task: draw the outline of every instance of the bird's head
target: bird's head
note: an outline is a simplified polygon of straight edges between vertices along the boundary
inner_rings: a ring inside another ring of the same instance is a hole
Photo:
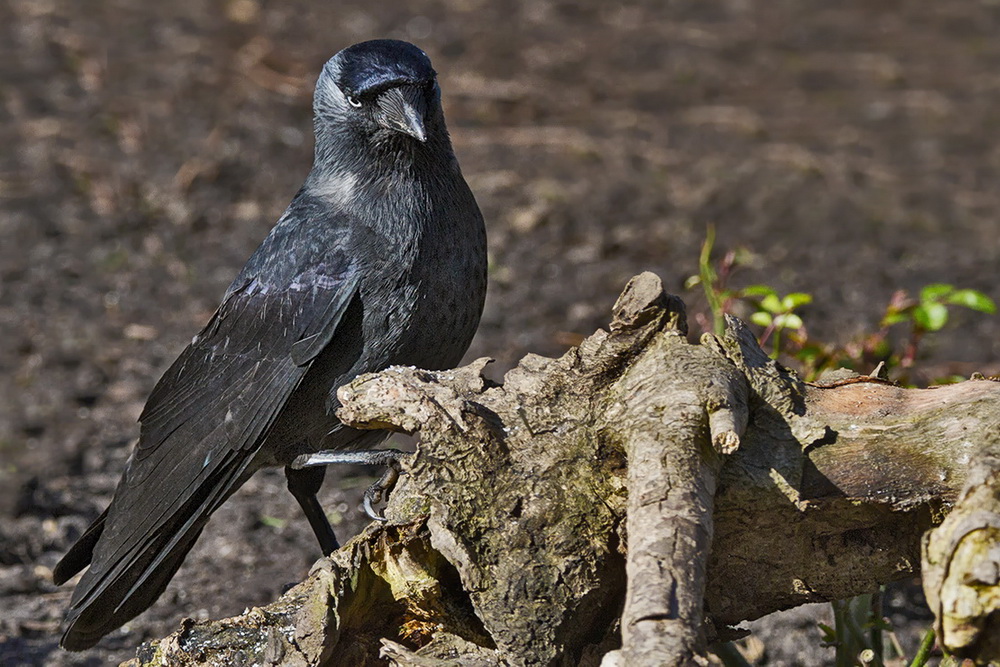
[[[396,40],[371,40],[343,49],[327,62],[317,83],[314,104],[318,136],[327,126],[338,133],[377,139],[395,137],[425,143],[441,123],[440,92],[430,60],[424,52],[412,44]]]

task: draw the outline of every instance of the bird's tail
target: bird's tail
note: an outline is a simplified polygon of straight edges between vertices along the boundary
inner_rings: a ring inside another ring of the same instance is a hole
[[[63,583],[89,564],[89,568],[76,586],[66,618],[64,632],[60,644],[63,648],[74,651],[89,649],[107,634],[120,627],[152,605],[161,594],[198,538],[211,515],[247,478],[246,464],[220,469],[221,474],[199,484],[193,496],[173,512],[167,520],[148,533],[132,530],[136,521],[114,503],[88,529],[55,568],[53,578],[56,583]]]
[[[180,566],[201,532],[200,527],[182,544],[175,547],[168,556],[160,561],[157,566],[146,571],[147,566],[141,562],[137,563],[124,575],[79,606],[74,605],[67,614],[64,632],[59,645],[70,651],[81,651],[92,647],[102,638],[144,611],[156,601]],[[132,582],[141,581],[141,586]]]

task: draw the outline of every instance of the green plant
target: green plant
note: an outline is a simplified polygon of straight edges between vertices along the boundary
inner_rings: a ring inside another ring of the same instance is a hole
[[[760,337],[761,345],[772,339],[772,357],[777,357],[781,350],[781,335],[785,330],[801,331],[804,323],[794,310],[813,301],[811,295],[799,292],[781,296],[768,285],[756,285],[736,290],[727,287],[728,280],[737,268],[754,262],[756,256],[744,247],[727,251],[718,262],[718,269],[712,262],[711,257],[715,239],[714,227],[708,226],[699,257],[699,273],[686,279],[685,287],[689,289],[701,285],[711,314],[712,323],[711,330],[717,335],[721,335],[725,328],[725,315],[732,312],[734,302],[741,300],[753,305],[755,309],[749,318],[765,330]],[[699,314],[695,314],[704,329],[708,329],[705,318]]]
[[[834,344],[817,339],[809,334],[799,309],[813,301],[812,295],[804,292],[793,292],[783,296],[770,286],[761,284],[738,289],[727,287],[734,270],[751,262],[754,255],[745,249],[727,251],[715,266],[711,259],[715,238],[714,228],[708,228],[699,259],[699,273],[686,281],[687,288],[702,286],[711,315],[711,330],[718,335],[724,331],[726,314],[733,311],[735,303],[741,301],[751,307],[750,321],[763,328],[759,339],[762,346],[770,342],[770,354],[774,359],[782,355],[808,380],[814,380],[827,370],[843,367],[858,371],[869,371],[882,363],[886,372],[896,369],[905,371],[914,365],[920,345],[928,333],[940,331],[948,322],[951,308],[962,307],[989,314],[996,313],[996,303],[978,290],[957,288],[949,284],[937,283],[924,286],[915,300],[901,289],[893,293],[875,331],[857,337],[844,344]],[[893,350],[891,331],[903,327],[909,328],[902,351]],[[695,317],[707,331],[707,318],[697,313]]]
[[[700,313],[694,314],[704,330],[710,330],[721,336],[725,329],[725,314],[731,312],[732,301],[739,296],[736,292],[727,288],[728,279],[737,268],[752,262],[755,256],[743,247],[727,251],[719,261],[717,270],[710,259],[715,241],[714,227],[709,226],[706,231],[706,238],[702,245],[699,260],[699,273],[688,278],[684,284],[687,289],[702,286],[712,318],[712,326],[708,328],[706,318]]]
[[[920,645],[913,659],[910,663],[909,667],[924,667],[929,658],[935,642],[935,632],[933,628],[929,628],[925,633],[923,637]]]
[[[905,368],[911,367],[915,361],[917,349],[921,340],[927,333],[941,330],[949,321],[949,306],[959,306],[989,314],[996,313],[996,305],[989,297],[978,291],[970,289],[959,289],[949,284],[938,283],[924,286],[916,300],[909,299],[905,291],[897,291],[890,300],[880,325],[884,331],[895,324],[908,323],[912,329],[904,352],[898,363]]]
[[[834,616],[834,626],[818,623],[821,632],[823,645],[835,647],[835,663],[837,667],[871,666],[882,667],[887,656],[882,634],[888,632],[891,636],[892,628],[883,617],[881,608],[882,590],[872,594],[866,594],[845,600],[833,601],[831,605]],[[904,657],[897,640],[893,637],[892,646],[897,657]]]
[[[809,293],[794,292],[781,297],[772,287],[764,285],[753,285],[734,292],[738,298],[750,301],[756,306],[756,310],[750,315],[750,321],[764,328],[759,338],[761,346],[765,345],[770,337],[772,339],[770,356],[776,359],[782,350],[782,333],[786,331],[795,332],[805,335],[804,323],[800,316],[793,311],[812,302],[813,297]]]

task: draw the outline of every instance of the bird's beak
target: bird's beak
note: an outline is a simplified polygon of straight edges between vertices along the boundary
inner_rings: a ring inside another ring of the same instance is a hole
[[[407,85],[390,88],[379,96],[377,102],[380,112],[376,116],[378,123],[387,129],[407,134],[422,142],[426,142],[425,119],[427,108],[426,93],[422,87]]]

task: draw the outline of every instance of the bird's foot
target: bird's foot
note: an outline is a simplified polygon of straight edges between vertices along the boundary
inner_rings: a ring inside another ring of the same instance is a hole
[[[334,464],[358,464],[384,466],[386,470],[379,480],[370,486],[365,492],[363,499],[363,506],[367,515],[374,520],[383,522],[387,520],[374,509],[374,505],[383,501],[394,487],[402,471],[399,460],[410,454],[394,449],[384,449],[380,450],[369,450],[349,451],[327,450],[297,456],[290,467],[296,469]]]
[[[367,515],[373,520],[381,522],[387,521],[384,516],[374,509],[374,504],[380,503],[385,499],[387,500],[389,492],[394,488],[402,471],[400,470],[398,459],[396,459],[386,465],[386,469],[382,476],[365,491],[363,498],[363,506]]]

